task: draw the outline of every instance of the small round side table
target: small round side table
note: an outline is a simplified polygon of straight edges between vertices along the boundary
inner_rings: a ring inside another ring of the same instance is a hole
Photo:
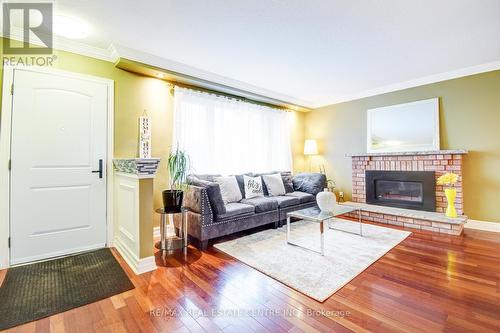
[[[156,247],[163,251],[169,251],[178,249],[182,249],[187,247],[187,214],[188,210],[184,208],[181,209],[181,212],[166,212],[164,208],[158,208],[154,211],[161,215],[160,230],[161,240]],[[181,223],[179,224],[179,228],[176,228],[174,222],[174,216],[179,214],[181,215]]]

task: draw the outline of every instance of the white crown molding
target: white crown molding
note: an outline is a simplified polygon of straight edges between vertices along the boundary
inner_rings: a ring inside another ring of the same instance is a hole
[[[393,84],[353,94],[347,95],[337,98],[316,103],[311,107],[315,108],[319,108],[369,97],[416,87],[463,77],[483,73],[500,69],[500,60],[464,68],[441,73]]]
[[[65,51],[93,58],[110,62],[115,62],[117,58],[116,50],[111,46],[107,49],[97,47],[55,35],[53,37],[53,49]],[[11,27],[10,36],[4,36],[2,31],[0,35],[5,38],[9,38],[13,40],[23,41],[23,31],[21,28],[13,26]],[[42,46],[44,45],[41,42],[35,39],[29,42],[35,45]]]
[[[311,109],[315,109],[346,102],[425,85],[496,70],[500,70],[500,60],[423,77],[380,87],[323,101],[313,102],[275,92],[237,80],[232,79],[171,60],[119,45],[112,44],[106,49],[93,46],[55,35],[53,49],[61,50],[110,62],[116,63],[120,57],[135,61],[213,83],[228,87],[228,93],[231,88],[263,97],[263,102],[267,97],[271,102],[278,101]],[[22,28],[12,27],[10,37],[3,36],[0,30],[0,36],[22,41],[23,37]],[[34,45],[43,45],[39,42],[34,41]]]
[[[53,49],[61,50],[93,58],[115,63],[121,58],[124,58],[142,63],[202,80],[227,87],[227,92],[237,89],[241,93],[235,93],[246,97],[255,99],[255,95],[262,96],[261,101],[267,101],[271,103],[278,101],[285,105],[288,104],[295,105],[306,108],[310,108],[313,103],[301,100],[296,98],[271,91],[236,80],[222,76],[174,61],[122,46],[112,44],[106,49],[79,42],[55,35],[53,41]],[[15,40],[22,41],[23,37],[22,29],[15,27],[11,28],[10,36],[1,36]],[[33,39],[32,44],[37,45],[44,45],[39,41]],[[245,96],[241,92],[247,92],[251,95]]]
[[[269,102],[276,104],[276,101],[282,102],[282,104],[290,104],[302,107],[309,108],[313,105],[311,102],[300,99],[256,86],[237,80],[233,79],[200,69],[175,61],[160,57],[144,52],[115,44],[114,46],[121,58],[124,58],[155,67],[177,73],[181,75],[188,76],[207,83],[213,83],[215,89],[225,92],[231,93],[231,90],[237,90],[236,94],[246,97],[242,92],[252,94],[250,98],[255,99],[256,95],[262,97],[263,102],[266,98],[274,101]],[[228,91],[223,91],[226,86]]]
[[[115,62],[116,60],[115,56],[109,48],[107,49],[95,47],[90,45],[74,41],[64,38],[55,36],[54,40],[54,44],[53,48],[73,53],[90,57],[97,59],[106,61],[111,62]]]
[[[117,51],[113,44],[110,44],[108,48],[108,50],[110,57],[113,60],[111,61],[115,63],[119,60],[120,56]]]

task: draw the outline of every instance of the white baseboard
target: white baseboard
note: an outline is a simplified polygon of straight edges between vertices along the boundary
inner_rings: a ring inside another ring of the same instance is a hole
[[[485,231],[496,232],[500,233],[500,223],[474,220],[468,220],[464,227],[464,228],[468,229],[472,229]]]
[[[146,258],[138,259],[132,251],[120,241],[119,237],[116,237],[114,241],[114,245],[123,258],[129,266],[134,272],[134,273],[138,275],[147,272],[155,270],[157,268],[154,255]]]

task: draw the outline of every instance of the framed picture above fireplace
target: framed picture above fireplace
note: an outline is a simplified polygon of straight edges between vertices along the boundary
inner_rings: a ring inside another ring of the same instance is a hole
[[[414,102],[369,109],[367,113],[367,153],[388,152],[438,151],[440,149],[439,130],[439,98],[431,98],[433,99],[422,100]]]

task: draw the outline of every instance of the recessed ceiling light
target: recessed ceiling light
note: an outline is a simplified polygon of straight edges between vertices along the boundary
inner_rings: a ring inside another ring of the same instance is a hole
[[[56,15],[54,18],[54,24],[53,28],[55,34],[65,37],[73,39],[81,39],[86,37],[89,35],[90,31],[88,24],[78,19],[72,17],[60,15]]]

